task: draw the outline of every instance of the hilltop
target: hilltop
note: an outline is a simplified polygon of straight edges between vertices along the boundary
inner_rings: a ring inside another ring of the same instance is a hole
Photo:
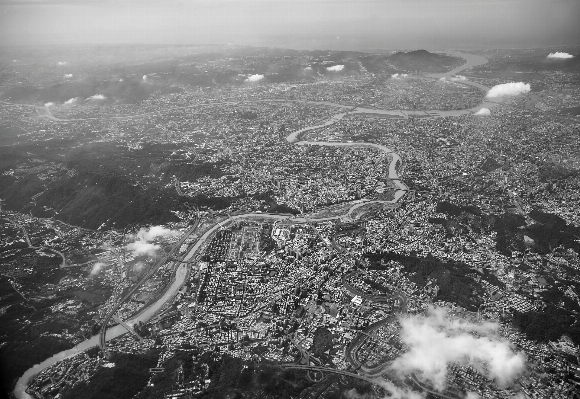
[[[431,73],[445,72],[463,63],[462,59],[446,55],[432,53],[426,50],[413,50],[415,51],[403,52],[398,52],[388,57],[388,61],[397,69],[408,71],[413,71]]]

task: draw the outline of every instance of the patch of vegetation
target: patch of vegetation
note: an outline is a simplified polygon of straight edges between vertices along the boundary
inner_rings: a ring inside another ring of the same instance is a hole
[[[568,179],[569,178],[574,178],[580,176],[580,170],[568,168],[560,164],[555,163],[543,162],[539,167],[539,178],[541,182],[546,183],[551,183],[555,181]]]
[[[476,232],[496,232],[496,250],[506,256],[511,256],[512,251],[524,252],[528,249],[536,253],[545,254],[552,252],[556,248],[560,246],[566,249],[572,249],[580,254],[580,244],[577,240],[580,236],[580,227],[569,224],[559,216],[534,209],[527,216],[537,223],[528,224],[524,215],[508,212],[498,215],[491,215],[483,214],[480,209],[474,206],[463,206],[444,201],[437,203],[436,212],[448,214],[451,219],[439,218],[430,218],[428,222],[443,225],[446,229],[447,233],[452,235],[459,234],[467,234],[470,230]],[[531,238],[534,243],[525,243],[524,236]]]
[[[490,172],[495,170],[501,167],[502,165],[496,160],[492,157],[487,157],[479,166],[479,168],[486,172]]]
[[[83,382],[63,392],[62,399],[108,399],[131,398],[141,391],[144,387],[149,377],[149,368],[156,366],[158,356],[157,352],[153,351],[143,354],[136,354],[116,353],[112,355],[111,361],[115,363],[115,366],[111,368],[101,367],[88,382]]]
[[[384,252],[382,253],[369,253],[364,255],[371,263],[370,269],[382,269],[381,260],[386,261],[396,261],[403,265],[404,269],[408,276],[408,278],[419,286],[424,286],[428,280],[433,279],[440,288],[436,299],[455,303],[471,311],[475,311],[483,302],[484,289],[473,278],[466,275],[475,272],[468,265],[462,262],[444,262],[432,256],[425,257],[425,258],[414,255],[407,255],[390,252]]]
[[[176,176],[178,180],[195,181],[201,177],[219,178],[224,175],[222,168],[227,165],[227,161],[220,161],[218,162],[207,162],[185,163],[175,163],[168,166],[166,172],[165,171],[166,176]]]
[[[575,325],[575,317],[570,314],[570,312],[551,305],[542,311],[538,311],[522,313],[515,311],[513,323],[518,327],[526,334],[529,339],[535,340],[541,342],[553,341],[557,340],[564,334],[568,335],[575,343],[576,345],[580,344],[580,326]]]
[[[301,213],[300,211],[293,208],[285,204],[278,204],[273,206],[268,209],[268,212],[273,213],[290,213],[296,215]]]

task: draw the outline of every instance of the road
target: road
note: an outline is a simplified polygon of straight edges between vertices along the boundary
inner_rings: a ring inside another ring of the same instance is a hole
[[[25,227],[21,225],[21,230],[22,230],[26,240],[27,244],[30,249],[42,249],[58,254],[62,259],[61,268],[65,268],[66,266],[66,260],[65,255],[61,252],[53,248],[49,247],[34,247],[31,242],[27,231]]]
[[[387,147],[370,143],[351,143],[312,141],[298,141],[299,136],[305,132],[327,126],[337,122],[350,113],[387,114],[405,118],[416,113],[427,114],[433,117],[455,116],[475,112],[489,103],[485,100],[477,107],[471,109],[458,111],[415,111],[381,110],[337,104],[328,102],[277,100],[257,100],[261,102],[295,102],[336,107],[344,111],[334,115],[326,122],[320,125],[307,127],[291,133],[286,140],[297,145],[335,146],[373,148],[387,153],[391,158],[388,176],[398,187],[395,197],[392,201],[353,201],[351,206],[345,215],[322,218],[315,218],[295,217],[288,215],[261,213],[256,212],[231,216],[224,222],[217,223],[197,240],[183,260],[188,262],[200,247],[219,229],[225,224],[238,219],[266,218],[271,219],[290,219],[294,222],[299,223],[317,222],[336,219],[350,215],[352,210],[369,203],[376,202],[388,204],[393,204],[402,199],[408,189],[400,180],[397,169],[398,165],[402,165],[402,161],[399,155]],[[29,381],[34,375],[64,359],[75,355],[92,347],[99,345],[104,349],[107,341],[126,333],[125,328],[119,325],[106,329],[108,321],[124,301],[128,300],[136,290],[151,275],[149,275],[127,293],[103,322],[103,327],[101,334],[94,336],[71,349],[59,353],[34,366],[25,372],[19,379],[13,392],[14,396],[18,399],[33,399],[26,391]],[[131,326],[139,321],[145,322],[170,301],[185,282],[189,272],[189,263],[181,263],[177,269],[174,281],[162,297],[140,313],[125,322]],[[433,78],[449,77],[483,61],[465,53],[458,53],[462,57],[467,59],[465,64],[445,74],[428,75]],[[44,115],[52,120],[59,122],[79,121],[104,118],[95,118],[66,120],[55,118],[47,107],[37,107]],[[472,85],[486,91],[487,87],[463,79],[457,83]],[[111,117],[115,119],[120,119],[145,116],[149,113],[122,117]],[[191,106],[170,108],[173,109],[200,106],[205,104],[198,104]],[[221,104],[238,104],[238,102],[222,102]],[[499,101],[490,104],[495,106]],[[150,114],[159,114],[161,111]],[[167,256],[165,261],[171,258]]]

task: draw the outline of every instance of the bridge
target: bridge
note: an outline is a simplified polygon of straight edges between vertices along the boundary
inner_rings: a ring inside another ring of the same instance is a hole
[[[112,317],[114,321],[121,325],[130,333],[141,342],[143,342],[143,338],[132,328],[127,324],[116,314],[112,316]]]
[[[149,373],[153,374],[160,373],[161,373],[165,371],[165,368],[161,367],[156,367],[154,368],[149,368]]]

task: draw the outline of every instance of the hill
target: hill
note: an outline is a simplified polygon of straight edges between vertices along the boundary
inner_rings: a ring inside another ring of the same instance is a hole
[[[433,53],[426,50],[414,50],[416,51],[404,52],[398,52],[388,57],[388,61],[397,69],[413,72],[436,73],[445,72],[463,64],[464,62],[462,59],[446,55]]]

